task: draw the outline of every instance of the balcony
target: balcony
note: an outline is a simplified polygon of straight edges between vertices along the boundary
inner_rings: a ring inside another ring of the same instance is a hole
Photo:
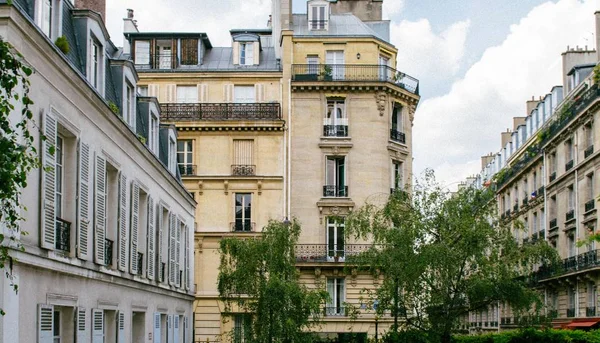
[[[236,220],[235,222],[231,222],[230,225],[232,233],[233,232],[254,232],[255,230],[255,226],[256,226],[255,222],[244,221],[240,220]]]
[[[565,166],[565,172],[568,171],[573,168],[574,164],[574,162],[572,159],[566,163]]]
[[[394,129],[391,129],[390,132],[390,139],[396,142],[398,142],[402,144],[406,144],[406,142],[405,133],[399,131]]]
[[[596,200],[592,199],[585,203],[585,212],[588,212],[593,210],[594,208],[595,210],[595,201]]]
[[[523,207],[526,207],[528,204],[529,199],[527,197],[523,199],[522,202]]]
[[[180,164],[178,165],[179,171],[181,176],[193,176],[197,175],[196,172],[196,165],[184,164]]]
[[[504,216],[507,218],[509,218],[511,213],[510,209],[509,211],[508,209],[506,212],[505,210]]]
[[[545,193],[545,188],[546,187],[542,186],[537,190],[536,196],[543,197]]]
[[[519,206],[517,202],[513,207],[513,211],[514,213],[518,212],[519,208]]]
[[[570,273],[583,271],[599,267],[600,265],[600,250],[592,250],[578,255],[563,259],[562,263],[551,266],[541,266],[538,271],[534,273],[534,278],[538,280],[549,279],[547,278],[558,277]]]
[[[143,253],[139,252],[137,254],[137,275],[140,275],[140,277],[143,273]]]
[[[575,317],[575,308],[570,308],[568,309],[567,310],[567,317],[571,318],[574,317]]]
[[[549,182],[551,182],[555,180],[557,175],[556,176],[556,172],[552,172],[549,177]]]
[[[55,234],[55,249],[65,252],[70,252],[70,237],[71,223],[57,217],[56,219]]]
[[[136,54],[135,68],[139,70],[151,70],[155,69],[162,70],[167,70],[176,69],[180,64],[176,54],[170,53],[159,53],[155,54]]]
[[[586,317],[595,317],[596,315],[596,307],[594,306],[588,306],[586,309]]]
[[[336,185],[327,185],[323,186],[323,197],[348,197],[348,186]]]
[[[557,218],[553,218],[555,219],[551,219],[549,223],[550,230],[552,230],[558,227],[558,225]]]
[[[237,176],[254,176],[256,173],[256,166],[254,165],[232,165],[231,167],[231,171],[232,175]]]
[[[113,262],[113,249],[114,241],[107,239],[105,239],[105,243],[104,248],[105,252],[104,257],[104,262],[106,266],[111,266]]]
[[[567,212],[565,216],[565,221],[568,221],[566,222],[573,220],[575,217],[575,211],[573,210],[571,210]]]
[[[419,94],[419,81],[412,77],[386,65],[367,65],[345,64],[294,64],[292,67],[292,82],[383,82],[390,83],[417,95]]]
[[[326,137],[348,137],[348,125],[324,125],[323,128],[323,136]]]
[[[324,308],[324,314],[326,317],[333,316],[345,316],[347,315],[346,310],[346,308],[342,306],[334,307],[336,306],[332,307],[329,306]]]
[[[588,158],[589,156],[593,154],[594,150],[594,146],[592,145],[590,145],[584,152],[584,158]]]
[[[297,244],[295,247],[295,253],[297,262],[344,262],[346,257],[355,256],[370,249],[373,245],[369,244],[346,244],[338,249],[337,246],[332,247],[326,244]]]
[[[166,121],[249,121],[272,120],[281,120],[281,109],[279,103],[165,103],[160,105],[161,111],[161,120]]]

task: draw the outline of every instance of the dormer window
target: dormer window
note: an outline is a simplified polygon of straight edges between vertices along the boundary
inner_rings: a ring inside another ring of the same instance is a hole
[[[97,89],[99,88],[100,71],[101,49],[98,43],[93,39],[91,41],[91,50],[90,55],[91,59],[89,80],[92,85]]]
[[[62,27],[61,20],[62,4],[60,0],[37,0],[37,6],[36,11],[39,15],[36,22],[39,26],[44,34],[53,40],[62,35]]]
[[[254,63],[254,42],[247,42],[243,43],[240,43],[240,60],[239,64],[242,65],[253,65]]]
[[[310,30],[325,30],[328,28],[329,10],[329,4],[324,1],[315,1],[308,4],[308,22]]]

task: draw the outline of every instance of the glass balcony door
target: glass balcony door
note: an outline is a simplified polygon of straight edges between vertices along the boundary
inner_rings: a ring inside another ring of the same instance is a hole
[[[325,196],[332,197],[343,197],[347,196],[345,189],[346,184],[345,179],[345,157],[329,156],[328,155],[326,165],[326,192]]]
[[[344,51],[326,51],[326,63],[328,67],[325,73],[325,77],[330,77],[334,80],[345,80],[345,69],[344,65],[345,61],[344,55]]]
[[[158,53],[159,69],[172,69],[172,47],[169,45],[158,45],[157,48]],[[170,41],[167,43],[170,44]]]
[[[328,261],[333,262],[344,261],[345,255],[344,223],[337,220],[333,218],[328,218],[327,223],[327,247],[328,253],[327,257]]]

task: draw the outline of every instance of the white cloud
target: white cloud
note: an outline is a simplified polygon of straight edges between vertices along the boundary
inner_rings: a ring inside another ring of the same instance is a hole
[[[425,18],[417,21],[402,21],[398,24],[392,23],[391,28],[391,41],[398,49],[397,68],[402,71],[418,77],[423,85],[444,82],[457,73],[464,55],[466,38],[469,31],[470,20],[461,21],[454,23],[438,34],[434,32],[429,21]]]
[[[383,18],[385,19],[389,19],[401,13],[404,7],[404,0],[385,0],[383,3]]]
[[[134,9],[140,31],[147,32],[163,32],[167,31],[194,32],[206,32],[213,46],[230,46],[229,30],[236,28],[265,28],[271,9],[271,0],[179,0],[175,1],[157,0],[107,0],[107,28],[115,44],[122,45],[122,36],[123,22],[121,18],[125,17],[127,8]]]
[[[457,176],[478,173],[481,165],[463,162],[477,160],[479,156],[500,150],[500,132],[511,125],[513,116],[525,115],[525,101],[533,95],[544,95],[555,85],[561,82],[561,54],[568,46],[590,44],[590,31],[594,31],[595,0],[561,0],[556,3],[548,2],[536,7],[516,25],[511,26],[510,33],[501,45],[487,49],[479,61],[472,65],[463,78],[455,82],[449,92],[442,96],[425,100],[417,111],[413,133],[415,152],[415,169],[417,173],[425,167],[435,168],[441,182],[454,182]],[[423,82],[420,87],[428,87]]]

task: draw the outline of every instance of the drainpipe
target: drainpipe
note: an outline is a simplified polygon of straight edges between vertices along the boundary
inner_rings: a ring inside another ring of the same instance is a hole
[[[287,197],[288,195],[287,204],[287,215],[290,216],[291,214],[291,147],[292,127],[291,123],[292,109],[291,85],[291,77],[288,81],[288,148],[288,157],[287,155],[288,166],[287,170],[288,176],[288,190]]]
[[[544,220],[545,240],[548,241],[548,233],[549,228],[547,225],[547,220],[549,217],[549,210],[547,204],[547,175],[548,171],[547,166],[547,154],[545,149],[543,149],[543,167],[542,182],[541,182],[544,187],[544,200],[543,198],[544,206],[544,210],[545,216]]]
[[[574,191],[575,202],[574,207],[574,211],[576,230],[576,242],[579,238],[581,233],[580,232],[579,217],[578,219],[579,213],[578,181],[578,171],[576,167],[578,163],[578,155],[579,157],[578,148],[579,144],[578,143],[578,133],[579,132],[575,131],[574,136],[574,143],[575,143],[573,148],[574,152],[574,158],[575,176],[575,180],[573,185]],[[576,251],[579,255],[579,248],[576,244]]]
[[[287,160],[286,156],[287,148],[287,144],[288,128],[289,122],[284,123],[284,133],[283,142],[282,146],[281,153],[283,164],[283,176],[284,180],[283,189],[283,198],[282,207],[282,218],[289,218],[287,215],[287,210],[286,206],[287,200],[287,184],[289,183],[289,179],[287,177]],[[284,107],[283,106],[283,83],[280,79],[280,106]],[[282,117],[283,119],[283,113],[281,113]]]

